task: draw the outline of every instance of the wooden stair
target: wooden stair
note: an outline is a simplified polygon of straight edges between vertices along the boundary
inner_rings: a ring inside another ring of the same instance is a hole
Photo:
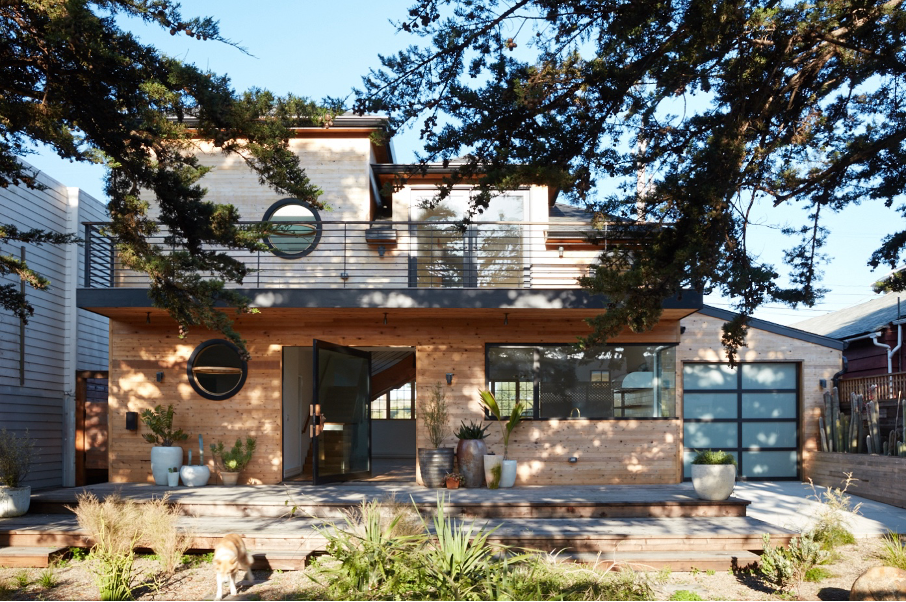
[[[55,560],[68,554],[69,550],[68,546],[11,546],[9,547],[0,547],[0,567],[11,568],[46,568]]]

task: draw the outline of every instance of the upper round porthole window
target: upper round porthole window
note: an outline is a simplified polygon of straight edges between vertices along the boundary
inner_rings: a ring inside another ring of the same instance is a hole
[[[187,369],[189,381],[194,390],[205,398],[216,400],[226,399],[236,394],[244,385],[247,375],[247,364],[241,357],[239,348],[231,342],[225,340],[215,339],[204,342],[195,349],[189,359]]]
[[[283,199],[270,207],[266,212],[263,219],[272,222],[290,222],[284,232],[272,234],[265,238],[265,243],[269,245],[275,255],[290,259],[302,257],[310,253],[317,245],[321,236],[322,229],[321,220],[317,209],[305,202],[297,199]]]

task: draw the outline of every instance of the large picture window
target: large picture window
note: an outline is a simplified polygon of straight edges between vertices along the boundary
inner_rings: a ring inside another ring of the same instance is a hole
[[[571,345],[539,345],[533,346],[493,345],[486,348],[486,371],[489,390],[494,393],[503,413],[508,414],[517,400],[526,403],[525,418],[547,419],[675,418],[675,345],[641,345],[603,346],[580,352]]]
[[[414,409],[414,398],[415,388],[412,383],[408,383],[396,389],[394,389],[372,401],[371,408],[371,418],[378,420],[384,419],[395,420],[404,420],[414,418],[413,407]]]

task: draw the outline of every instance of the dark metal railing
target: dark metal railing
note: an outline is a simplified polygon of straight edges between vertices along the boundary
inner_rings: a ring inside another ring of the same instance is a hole
[[[253,288],[399,288],[422,287],[451,288],[575,288],[602,251],[613,245],[638,240],[637,224],[610,224],[594,229],[586,222],[478,222],[464,227],[458,222],[323,221],[319,222],[280,222],[285,230],[264,240],[271,246],[267,251],[251,251],[211,247],[247,264],[253,271],[239,286]],[[116,242],[106,231],[107,223],[85,223],[86,258],[84,288],[147,287],[147,277],[124,266],[119,259]],[[181,244],[168,245],[168,232],[163,229],[148,241],[166,253],[181,249]]]

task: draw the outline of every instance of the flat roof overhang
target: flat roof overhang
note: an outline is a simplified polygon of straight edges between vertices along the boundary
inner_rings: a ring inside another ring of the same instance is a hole
[[[583,289],[454,289],[412,288],[408,289],[236,289],[251,298],[251,305],[264,313],[297,309],[314,310],[423,310],[443,311],[444,315],[455,313],[474,314],[508,311],[523,313],[541,313],[553,310],[593,316],[608,310],[609,302],[605,297],[591,294]],[[112,289],[77,289],[77,304],[79,308],[112,318],[161,313],[166,312],[153,307],[145,289],[133,288],[116,288]],[[664,301],[664,319],[678,320],[703,308],[702,294],[690,290]]]

